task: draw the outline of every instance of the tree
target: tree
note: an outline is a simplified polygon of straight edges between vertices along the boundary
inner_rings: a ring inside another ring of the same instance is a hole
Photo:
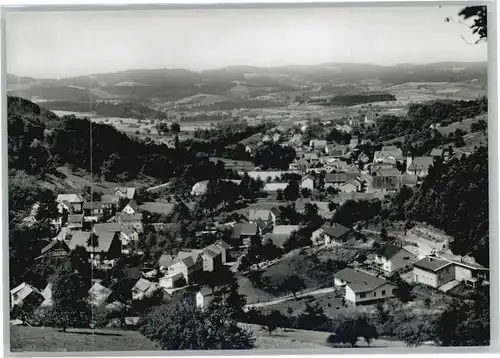
[[[388,235],[387,231],[385,227],[382,227],[381,231],[380,232],[380,238],[384,241],[388,241]]]
[[[280,289],[285,292],[289,292],[293,294],[294,298],[297,298],[296,293],[305,288],[305,284],[303,279],[297,275],[293,274],[284,278],[280,285]]]
[[[413,347],[420,346],[423,342],[434,340],[434,331],[435,333],[434,323],[431,317],[426,316],[421,318],[415,318],[411,320],[400,323],[395,329],[395,334],[398,339],[406,343],[407,346]]]
[[[279,201],[283,201],[284,199],[283,191],[282,189],[278,189],[276,193],[277,193],[277,195],[276,200]]]
[[[461,16],[466,20],[470,19],[474,19],[473,23],[470,26],[471,32],[480,38],[476,41],[476,44],[483,40],[486,41],[487,39],[487,6],[470,6],[464,8],[459,12],[459,16]],[[450,21],[449,17],[446,21]]]
[[[167,134],[169,132],[169,128],[168,123],[164,122],[158,122],[156,125],[156,129],[159,135],[160,134]]]
[[[284,327],[287,325],[287,321],[286,317],[279,311],[277,310],[273,310],[267,314],[261,315],[259,320],[261,325],[262,329],[267,331],[271,337],[273,331],[274,331],[279,327]]]
[[[86,281],[77,271],[72,268],[70,264],[63,264],[56,272],[52,287],[52,294],[53,302],[52,315],[49,322],[59,328],[61,328],[64,333],[68,327],[86,327],[90,321],[90,307],[87,301],[88,292],[89,288]]]
[[[91,233],[88,238],[86,243],[87,245],[88,246],[93,248],[94,249],[98,247],[99,245],[99,238],[96,233]]]
[[[191,303],[184,300],[174,305],[165,305],[152,310],[144,321],[144,325],[140,328],[140,332],[149,339],[155,342],[164,350],[201,350],[224,349],[253,349],[255,340],[252,333],[239,327],[237,323],[229,314],[229,310],[221,306],[208,310],[199,310]]]
[[[175,134],[181,133],[180,132],[181,128],[179,124],[175,122],[173,122],[170,126],[170,131]]]
[[[298,199],[299,195],[300,186],[298,180],[296,179],[291,179],[288,184],[288,186],[284,189],[283,193],[286,200],[289,201],[295,201]]]
[[[302,188],[300,191],[301,196],[304,198],[309,198],[311,194],[311,190],[308,188]]]
[[[304,311],[297,317],[296,324],[297,328],[309,330],[323,329],[331,323],[328,318],[325,314],[323,309],[316,301],[316,305],[311,305],[306,302],[306,307]]]
[[[355,318],[349,318],[339,325],[335,332],[327,338],[327,343],[334,345],[341,343],[349,343],[353,348],[357,342],[359,337],[364,338],[367,343],[370,344],[372,340],[378,338],[377,332],[374,326],[368,322],[368,320],[363,316]]]

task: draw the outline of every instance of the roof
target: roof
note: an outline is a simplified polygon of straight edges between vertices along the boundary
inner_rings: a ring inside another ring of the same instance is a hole
[[[397,176],[401,175],[401,173],[398,169],[394,168],[380,168],[375,171],[377,177],[378,176]]]
[[[395,162],[395,161],[403,159],[403,155],[401,150],[397,149],[399,150],[387,150],[375,151],[374,154],[374,161],[386,161]]]
[[[125,206],[130,206],[134,211],[138,211],[139,209],[139,205],[133,200],[132,200]]]
[[[87,246],[87,242],[90,236],[90,232],[79,231],[75,231],[72,235],[71,240],[67,243],[69,248],[73,250],[78,246],[84,247],[87,251],[92,252],[92,247]],[[104,251],[102,252],[107,252],[110,248],[114,238],[115,238],[116,233],[112,232],[99,232],[95,234],[98,236],[98,246],[93,251],[99,252]]]
[[[465,267],[472,270],[486,271],[490,270],[489,269],[479,264],[462,260],[450,259],[446,259],[446,260],[451,262],[456,265],[460,266]]]
[[[431,150],[430,155],[431,156],[442,156],[443,154],[443,149],[435,148]]]
[[[373,178],[372,187],[375,189],[399,189],[401,185],[400,184],[399,176],[374,176]]]
[[[271,215],[271,211],[266,209],[250,209],[249,214],[249,220],[251,221],[255,221],[258,219],[265,221],[267,221],[269,220]]]
[[[339,238],[343,236],[349,232],[353,230],[349,228],[342,225],[338,223],[334,223],[330,225],[325,224],[322,228],[323,231],[328,235],[334,238]]]
[[[94,295],[96,301],[105,301],[107,297],[111,296],[112,290],[104,286],[97,282],[89,289],[89,293]]]
[[[129,199],[133,199],[134,198],[136,189],[132,187],[119,187],[114,189],[114,192],[120,191],[122,193]]]
[[[102,209],[102,202],[98,201],[93,201],[95,202],[84,202],[83,205],[83,209]]]
[[[68,245],[64,242],[57,240],[53,240],[55,241],[52,241],[47,245],[43,248],[42,247],[41,253],[42,255],[46,253],[55,248],[60,247],[68,251],[70,251]]]
[[[297,225],[275,225],[273,229],[272,234],[277,235],[275,234],[282,235],[290,235],[295,231],[299,230],[301,226]]]
[[[288,185],[288,183],[266,183],[264,186],[263,190],[266,191],[277,191],[278,189],[285,190]]]
[[[308,152],[303,154],[303,158],[307,160],[315,160],[319,159],[319,157],[317,153],[315,152]]]
[[[349,180],[358,176],[360,174],[356,173],[329,173],[327,174],[326,174],[324,179],[325,183],[343,183]]]
[[[239,237],[244,235],[248,235],[252,236],[257,234],[258,232],[258,228],[257,224],[253,223],[238,223],[240,224],[235,224],[233,228],[233,233],[232,237],[235,238],[239,238]]]
[[[392,245],[384,245],[384,246],[380,248],[377,252],[377,255],[384,257],[387,259],[389,259],[396,255],[396,254],[402,250],[404,250],[403,248],[394,246]]]
[[[102,195],[101,198],[101,202],[104,204],[118,204],[119,200],[120,197],[116,195]]]
[[[264,181],[265,181],[269,178],[273,179],[276,177],[280,177],[284,174],[289,173],[293,173],[293,171],[249,171],[245,173],[247,173],[249,177],[255,179],[259,178]],[[242,176],[245,172],[239,172]]]
[[[394,145],[386,145],[388,146],[383,146],[381,149],[381,151],[388,152],[386,151],[401,152],[402,154],[402,150],[396,146]]]
[[[351,268],[346,268],[341,270],[334,274],[334,277],[346,281],[348,286],[356,293],[363,292],[367,292],[371,291],[380,286],[386,283],[392,284],[385,280],[369,274],[364,272],[358,271]]]
[[[210,247],[203,248],[202,254],[207,256],[212,259],[217,257],[217,256],[221,254],[221,250],[217,248],[208,246]]]
[[[432,166],[434,162],[433,158],[429,156],[425,156],[427,157],[414,157],[411,161],[410,165],[408,166],[408,170],[428,170],[430,166]]]
[[[450,261],[445,260],[434,257],[426,256],[428,257],[423,258],[419,260],[414,263],[414,266],[424,270],[429,271],[436,272],[452,264]]]
[[[168,267],[174,261],[174,257],[171,255],[163,254],[160,258],[158,262],[159,266]]]
[[[85,201],[84,199],[81,195],[77,194],[59,194],[56,199],[57,202],[61,202],[66,201],[70,203],[80,203]]]
[[[133,287],[134,290],[138,290],[144,292],[148,290],[153,284],[154,283],[143,278],[140,278]]]
[[[121,227],[119,223],[95,223],[93,227],[94,232],[117,232],[121,231]]]
[[[315,148],[322,147],[326,147],[327,143],[327,140],[312,139],[309,143],[309,146],[314,146]]]
[[[213,295],[213,293],[211,289],[205,286],[203,286],[203,288],[202,286],[198,292],[199,293],[203,296],[209,296]]]
[[[305,175],[303,178],[302,176],[301,182],[306,181],[304,180],[310,179],[314,181],[314,179],[315,179],[313,175],[309,174]]]
[[[10,289],[10,294],[12,295],[17,293],[18,299],[23,300],[27,297],[33,292],[43,297],[42,293],[36,288],[33,286],[25,282],[22,283],[11,290]]]
[[[118,216],[119,220],[123,222],[131,222],[142,221],[143,218],[143,214],[141,213],[128,214],[124,213],[119,213]]]
[[[68,224],[73,224],[77,223],[82,224],[83,222],[84,215],[82,214],[75,214],[73,215],[68,215],[68,219],[67,220]]]
[[[400,181],[401,185],[416,185],[418,181],[418,177],[415,175],[403,175],[400,177]]]
[[[222,240],[218,240],[215,244],[216,245],[224,249],[224,250],[228,250],[230,247],[226,242]]]
[[[201,181],[194,184],[192,188],[191,193],[205,193],[207,190],[209,181],[207,180],[203,180],[205,181]]]

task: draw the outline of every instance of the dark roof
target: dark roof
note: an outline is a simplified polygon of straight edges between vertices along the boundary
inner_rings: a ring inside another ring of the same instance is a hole
[[[257,224],[253,223],[238,223],[240,224],[235,224],[233,229],[233,233],[232,237],[234,238],[238,238],[243,235],[252,235],[250,236],[256,235],[258,231],[258,227]]]
[[[471,270],[488,271],[489,269],[481,265],[476,263],[452,259],[446,259],[456,265],[465,267],[471,269]]]
[[[328,235],[334,238],[339,238],[343,236],[349,232],[353,230],[338,223],[334,223],[330,225],[325,224],[322,228],[323,231]]]
[[[76,214],[72,215],[68,215],[67,223],[78,223],[82,224],[84,216],[82,215],[84,214]]]
[[[143,217],[143,214],[141,213],[137,213],[129,215],[130,214],[121,213],[117,215],[122,222],[142,221]]]
[[[94,201],[96,202],[84,202],[83,205],[83,209],[102,209],[102,202],[98,201]]]
[[[168,267],[174,261],[174,257],[171,255],[163,254],[160,258],[158,262],[159,266]]]
[[[442,156],[443,154],[443,149],[435,148],[431,150],[430,155],[431,156]]]
[[[391,245],[384,245],[384,246],[380,248],[377,252],[377,255],[381,256],[387,259],[389,259],[391,258],[399,252],[402,248]]]
[[[119,196],[117,195],[102,195],[101,198],[101,202],[104,204],[118,204],[119,200]]]
[[[440,259],[433,257],[426,257],[414,263],[414,266],[424,270],[427,271],[436,272],[452,264],[450,261]]]
[[[324,178],[325,183],[343,183],[349,180],[358,176],[360,174],[356,173],[329,173],[325,175],[325,180]]]
[[[94,232],[98,233],[99,232],[119,232],[121,231],[121,227],[119,223],[95,223],[93,227]]]
[[[42,255],[52,250],[53,249],[60,247],[67,251],[71,251],[70,250],[67,244],[64,242],[57,240],[51,242],[43,248],[42,247],[41,253]]]
[[[408,165],[408,170],[428,170],[430,166],[432,166],[434,162],[433,158],[429,156],[430,157],[417,157],[413,158],[409,166]]]
[[[285,234],[266,234],[265,236],[265,240],[270,239],[275,246],[282,248],[287,240],[290,236],[291,235]]]
[[[372,187],[375,189],[390,189],[394,190],[400,188],[400,183],[399,176],[374,176],[373,178]]]
[[[73,251],[78,245],[84,247],[88,252],[92,252],[93,248],[87,245],[87,241],[91,233],[90,232],[76,231],[72,234],[72,237],[67,246]],[[114,239],[117,237],[115,232],[100,232],[95,234],[98,236],[98,246],[93,250],[96,252],[108,252]]]
[[[364,272],[358,271],[351,268],[346,268],[334,274],[334,277],[346,281],[348,286],[356,293],[363,292],[367,292],[371,291],[380,286],[386,283],[392,284],[385,280],[369,274]]]

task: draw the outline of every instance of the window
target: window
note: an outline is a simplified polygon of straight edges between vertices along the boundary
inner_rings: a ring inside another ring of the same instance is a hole
[[[382,290],[381,293],[382,296],[385,296],[386,292],[385,290]]]
[[[374,297],[376,297],[376,292],[374,292]]]
[[[366,293],[360,293],[360,298],[365,298],[366,297]]]
[[[409,260],[410,258],[406,256],[402,258],[404,259],[402,260]]]
[[[394,294],[396,293],[396,289],[394,287],[392,290],[393,295]]]

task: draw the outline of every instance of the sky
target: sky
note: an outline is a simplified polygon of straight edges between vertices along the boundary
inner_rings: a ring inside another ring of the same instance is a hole
[[[403,63],[421,64],[448,61],[487,61],[487,44],[471,45],[475,39],[466,25],[444,22],[445,17],[456,17],[461,7],[432,5],[416,7],[345,7],[258,9],[142,10],[85,11],[21,11],[6,13],[6,64],[8,73],[39,78],[60,78],[133,69],[180,68],[198,71],[235,65],[270,66],[301,65],[340,62],[370,63],[384,65]]]

